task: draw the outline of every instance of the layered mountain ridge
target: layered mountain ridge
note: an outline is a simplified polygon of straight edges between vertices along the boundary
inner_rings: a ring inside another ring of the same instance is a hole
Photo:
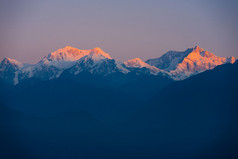
[[[234,57],[219,57],[197,46],[190,48],[183,52],[170,51],[161,56],[160,58],[150,59],[145,62],[138,58],[137,58],[123,62],[118,61],[110,57],[110,55],[99,48],[95,48],[90,50],[82,50],[68,46],[67,46],[54,52],[50,53],[37,63],[35,64],[23,64],[14,59],[6,58],[0,63],[0,79],[15,85],[19,83],[20,81],[33,78],[42,80],[44,81],[59,78],[63,72],[67,72],[73,75],[77,75],[83,72],[87,72],[93,75],[107,76],[108,75],[118,73],[124,74],[133,73],[137,75],[144,75],[165,76],[177,80],[182,80],[191,76],[207,70],[213,69],[215,67],[227,63],[233,63],[238,59]]]
[[[0,158],[22,158],[26,159],[39,158],[47,159],[56,158],[101,158],[105,159],[118,158],[153,158],[173,158],[194,159],[227,158],[238,158],[238,140],[237,136],[238,130],[237,102],[238,78],[238,60],[233,64],[228,63],[217,67],[213,70],[204,72],[182,81],[176,82],[168,79],[160,80],[160,76],[148,74],[142,76],[133,71],[145,71],[147,65],[139,59],[130,60],[127,64],[119,63],[112,59],[105,58],[93,53],[75,61],[75,65],[63,71],[59,78],[26,85],[29,81],[22,81],[16,86],[6,85],[0,82],[0,131],[1,141],[0,146],[2,151]],[[52,70],[57,67],[42,62],[29,66],[8,59],[1,63],[1,69],[14,71],[35,68],[38,72],[42,67],[42,74],[32,71],[34,77],[46,77],[51,74],[44,69]],[[122,87],[117,88],[99,87],[93,85],[101,78],[95,78],[90,81],[91,73],[83,74],[87,70],[101,70],[106,72],[92,72],[93,75],[98,73],[103,75],[102,79],[105,83],[110,76],[103,73],[118,73],[113,80],[122,81],[124,76],[128,82]],[[73,77],[83,78],[88,81],[89,85],[82,83],[71,78],[69,80],[61,77],[68,73]],[[126,74],[117,72],[118,65],[131,71]],[[75,71],[82,71],[75,75]],[[6,73],[4,77],[10,77]],[[90,78],[84,78],[88,74]],[[139,82],[136,77],[141,78]]]

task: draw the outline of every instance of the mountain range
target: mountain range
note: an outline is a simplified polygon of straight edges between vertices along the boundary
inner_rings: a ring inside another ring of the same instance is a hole
[[[0,158],[12,159],[25,158],[23,159],[80,158],[84,159],[93,158],[105,159],[118,158],[136,158],[140,159],[149,158],[183,159],[238,158],[238,114],[237,100],[238,80],[238,62],[235,57],[219,57],[196,46],[183,52],[170,51],[159,58],[143,61],[137,58],[123,62],[117,61],[99,48],[88,50],[80,50],[69,46],[51,53],[43,58],[36,64],[25,64],[9,58],[4,59],[0,65]]]
[[[30,79],[36,79],[44,81],[59,78],[66,73],[72,77],[80,74],[87,73],[93,75],[105,77],[109,75],[120,74],[126,75],[135,74],[139,76],[144,75],[162,76],[170,78],[174,80],[182,80],[194,75],[214,68],[219,65],[227,63],[233,63],[238,59],[234,57],[219,57],[197,46],[190,48],[183,52],[170,51],[161,56],[161,57],[144,61],[138,58],[133,59],[123,62],[118,61],[110,57],[110,55],[106,53],[99,48],[95,48],[90,50],[82,50],[68,46],[51,53],[44,57],[36,64],[28,64],[22,63],[14,59],[6,58],[0,63],[0,79],[8,83],[16,85],[22,81]]]
[[[224,64],[180,81],[175,81],[155,75],[147,76],[140,76],[133,74],[100,77],[85,73],[76,75],[68,76],[70,74],[64,73],[64,78],[59,78],[43,81],[35,81],[30,85],[26,85],[29,81],[21,82],[15,86],[0,82],[0,158],[13,159],[24,158],[28,159],[73,158],[98,158],[103,159],[120,158],[136,158],[140,159],[149,158],[183,159],[238,158],[238,127],[238,109],[237,104],[238,76],[238,60],[233,64]],[[119,77],[129,82],[117,88],[101,87],[91,84],[102,80],[107,83],[112,80],[106,79]],[[76,76],[84,78],[89,84],[80,83],[83,81],[72,79]]]

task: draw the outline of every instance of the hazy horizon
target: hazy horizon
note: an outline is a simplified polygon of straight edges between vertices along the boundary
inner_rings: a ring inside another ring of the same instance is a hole
[[[137,57],[143,60],[159,57],[170,50],[183,51],[196,45],[218,56],[233,56],[238,57],[237,48],[238,34],[236,28],[238,27],[237,12],[238,2],[234,0],[226,1],[210,1],[200,0],[164,1],[166,0],[156,1],[152,0],[148,1],[112,1],[104,0],[99,2],[95,0],[87,1],[73,1],[52,0],[48,1],[44,0],[37,2],[26,0],[20,2],[15,0],[5,1],[0,1],[0,17],[1,21],[0,28],[1,41],[0,46],[0,60],[6,57],[12,58],[22,62],[35,63],[51,52],[55,51],[66,46],[71,46],[80,49],[91,49],[99,47],[113,58],[122,61],[132,59]]]

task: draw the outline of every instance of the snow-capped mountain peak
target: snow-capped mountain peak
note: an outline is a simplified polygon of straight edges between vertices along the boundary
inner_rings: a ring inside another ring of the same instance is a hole
[[[159,58],[147,60],[146,63],[147,63],[158,68],[169,72],[174,79],[179,80],[184,79],[192,75],[194,75],[204,71],[212,69],[217,66],[222,64],[229,63],[234,63],[237,58],[233,57],[225,58],[227,57],[219,57],[203,49],[198,46],[195,46],[195,47],[187,49],[187,50],[183,52],[171,51],[168,52],[163,55]]]
[[[191,53],[190,52],[188,56],[197,56],[195,55],[200,56],[206,58],[210,58],[216,55],[214,55],[214,54],[203,49],[198,46],[194,46],[196,47],[192,48],[193,52],[192,50]]]
[[[130,60],[124,62],[124,63],[127,67],[142,68],[144,67],[149,69],[151,72],[151,73],[155,74],[160,71],[159,69],[154,66],[152,66],[144,62],[139,58],[135,58]]]
[[[109,59],[112,59],[109,54],[105,53],[101,48],[98,47],[90,50],[90,55],[91,53],[100,54],[105,57]]]
[[[56,51],[49,54],[42,59],[39,63],[41,65],[49,66],[53,66],[59,69],[67,69],[75,65],[78,61],[82,61],[82,60],[86,61],[90,59],[92,61],[98,61],[101,59],[106,59],[104,58],[112,59],[109,54],[105,53],[102,49],[98,48],[96,48],[88,50],[81,50],[70,46],[66,46],[66,47],[59,49]]]
[[[4,58],[2,62],[1,61],[1,65],[10,65],[8,64],[13,65],[20,67],[24,65],[20,62],[14,59],[8,58]]]
[[[68,61],[73,61],[77,60],[86,55],[84,51],[79,50],[79,49],[68,46],[65,47],[60,49],[59,49],[56,51],[49,54],[48,53],[47,60],[52,61],[63,61],[61,60]]]
[[[93,48],[95,49],[91,49],[89,55],[89,57],[93,58],[97,58],[96,59],[100,57],[101,58],[105,57],[104,58],[112,59],[109,54],[106,53],[99,48]]]
[[[90,50],[81,50],[70,46],[66,46],[66,47],[59,49],[56,51],[49,54],[48,55],[46,58],[50,61],[76,61],[85,56],[88,55],[93,52],[98,54],[102,54],[104,56],[108,58],[112,58],[110,56],[99,48],[95,48]]]
[[[83,61],[91,60],[95,62],[102,60],[109,59],[113,59],[107,54],[103,54],[96,52],[91,52],[91,53],[81,58],[80,61],[85,60]]]
[[[193,51],[198,52],[200,52],[205,51],[205,50],[201,48],[197,45],[193,48],[192,47]]]
[[[17,60],[9,58],[4,58],[2,62],[0,64],[0,79],[6,81],[8,83],[17,84],[18,82],[18,70],[22,69],[24,65],[20,62],[17,61]]]
[[[138,68],[146,67],[150,67],[150,65],[144,62],[139,58],[135,58],[124,62],[124,64],[128,67],[140,67]]]

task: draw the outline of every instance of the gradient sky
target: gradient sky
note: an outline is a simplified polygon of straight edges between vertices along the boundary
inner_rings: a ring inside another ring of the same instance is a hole
[[[114,58],[122,61],[138,57],[144,60],[151,58],[159,57],[166,52],[170,50],[175,50],[182,51],[189,47],[197,45],[220,56],[238,56],[238,30],[237,32],[238,24],[238,1],[234,0],[64,0],[41,0],[37,1],[31,0],[0,0],[0,61],[5,57],[13,58],[23,62],[34,63],[38,62],[41,58],[49,53],[67,45],[82,49],[90,49],[98,47],[108,53]]]

